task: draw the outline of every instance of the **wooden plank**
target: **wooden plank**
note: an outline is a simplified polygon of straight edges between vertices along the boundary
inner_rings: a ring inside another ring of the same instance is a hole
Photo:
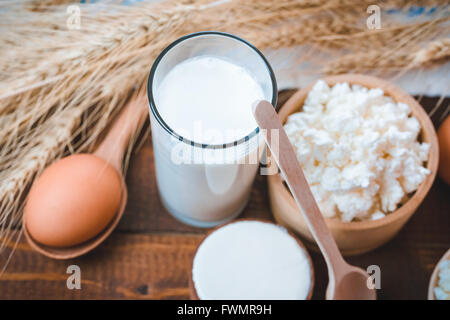
[[[101,298],[120,299],[124,298],[143,299],[157,299],[188,298],[188,286],[189,269],[195,250],[205,231],[200,234],[159,233],[153,234],[132,234],[124,232],[116,232],[101,246],[85,256],[67,261],[57,261],[46,258],[32,251],[22,239],[6,271],[0,278],[0,299],[31,299],[35,298],[52,299],[97,299]],[[378,293],[380,299],[425,299],[429,278],[435,264],[450,245],[448,229],[450,222],[450,204],[447,200],[450,188],[438,179],[426,200],[410,221],[396,238],[386,245],[372,252],[362,255],[348,258],[349,262],[364,268],[374,264],[381,267],[381,289]],[[316,284],[313,299],[323,299],[328,279],[325,263],[318,252],[310,250],[316,274],[315,278]],[[82,290],[68,290],[66,286],[66,267],[72,264],[80,265],[82,273]],[[4,262],[5,255],[1,255],[0,263]]]
[[[150,235],[128,234],[116,232],[107,241],[94,251],[82,257],[65,261],[52,260],[33,252],[23,240],[19,245],[7,269],[0,278],[0,299],[97,299],[101,298],[114,299],[165,299],[188,298],[188,289],[189,269],[195,249],[201,239],[200,235],[187,234],[183,235],[171,234],[160,234]],[[81,268],[81,290],[69,290],[65,284],[69,276],[66,272],[67,267],[74,264]]]

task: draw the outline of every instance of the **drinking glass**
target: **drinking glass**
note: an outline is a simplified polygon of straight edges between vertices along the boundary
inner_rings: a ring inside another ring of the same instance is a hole
[[[220,32],[208,31],[186,35],[175,41],[162,51],[153,64],[148,79],[148,94],[156,176],[158,188],[162,202],[169,212],[178,219],[187,224],[199,227],[211,227],[228,221],[240,214],[248,200],[264,146],[263,139],[259,137],[259,128],[255,127],[251,133],[233,142],[217,145],[200,143],[187,139],[172,129],[158,111],[158,88],[169,71],[177,65],[188,59],[201,56],[211,56],[223,59],[242,67],[252,75],[262,88],[265,100],[270,101],[275,107],[277,100],[277,88],[275,76],[270,65],[261,52],[248,42],[234,35]]]

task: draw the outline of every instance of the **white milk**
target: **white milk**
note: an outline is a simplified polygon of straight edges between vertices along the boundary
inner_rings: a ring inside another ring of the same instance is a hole
[[[156,103],[161,116],[174,131],[185,138],[198,143],[217,144],[229,143],[244,137],[254,131],[257,125],[252,113],[251,104],[257,100],[265,99],[263,90],[253,77],[243,68],[225,60],[209,56],[201,56],[189,59],[177,65],[166,75],[157,92]]]
[[[211,150],[191,145],[177,140],[162,130],[152,114],[152,132],[157,179],[160,194],[164,204],[170,212],[184,222],[199,226],[212,226],[227,220],[239,214],[245,206],[258,165],[261,148],[257,136],[244,143],[224,149]],[[256,80],[243,68],[225,60],[211,56],[200,56],[188,59],[173,67],[162,80],[154,95],[156,107],[163,121],[177,134],[191,141],[201,144],[223,145],[243,138],[253,132],[257,127],[251,108],[253,102],[264,99],[263,90]],[[200,159],[190,161],[199,154]]]

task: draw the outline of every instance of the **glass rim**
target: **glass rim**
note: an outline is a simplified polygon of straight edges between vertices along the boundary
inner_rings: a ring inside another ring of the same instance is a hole
[[[206,35],[212,35],[228,37],[238,41],[252,49],[263,61],[269,74],[272,85],[272,97],[271,102],[275,109],[278,96],[276,77],[268,61],[262,53],[253,45],[249,42],[235,35],[228,33],[217,31],[200,31],[202,32],[191,33],[179,38],[166,47],[157,57],[152,66],[149,75],[147,85],[147,93],[150,109],[158,122],[167,132],[178,140],[192,146],[210,149],[224,149],[230,147],[236,146],[244,142],[248,141],[259,133],[260,130],[258,125],[253,131],[242,138],[233,142],[221,144],[209,144],[199,143],[185,138],[177,133],[166,123],[157,110],[156,104],[153,98],[153,80],[159,64],[164,56],[173,48],[182,42],[189,39]]]

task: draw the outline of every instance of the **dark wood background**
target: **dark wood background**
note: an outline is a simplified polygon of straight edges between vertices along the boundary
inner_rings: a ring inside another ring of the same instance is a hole
[[[82,257],[66,261],[51,260],[31,250],[23,238],[19,243],[6,269],[0,277],[0,299],[189,299],[188,282],[190,265],[197,246],[207,230],[190,227],[179,222],[166,212],[159,199],[154,172],[152,143],[149,137],[141,148],[133,155],[127,177],[129,196],[127,208],[123,218],[115,232],[98,248]],[[391,242],[369,253],[348,258],[349,262],[364,268],[373,264],[379,265],[381,269],[381,288],[378,293],[378,299],[426,299],[429,279],[435,264],[450,246],[450,187],[437,178],[428,196],[404,228]],[[255,181],[251,199],[242,217],[255,217],[273,220],[270,210],[265,178],[259,175]],[[314,299],[323,299],[328,279],[325,263],[319,253],[310,251],[315,269],[315,280]],[[70,290],[66,288],[67,266],[77,264],[81,269],[81,290]],[[424,98],[419,100],[429,112],[438,99]],[[280,93],[279,104],[283,103],[295,91],[289,90]],[[0,266],[5,265],[11,246],[0,254]],[[440,112],[432,118],[437,127]],[[440,109],[444,110],[450,99],[445,99]]]

